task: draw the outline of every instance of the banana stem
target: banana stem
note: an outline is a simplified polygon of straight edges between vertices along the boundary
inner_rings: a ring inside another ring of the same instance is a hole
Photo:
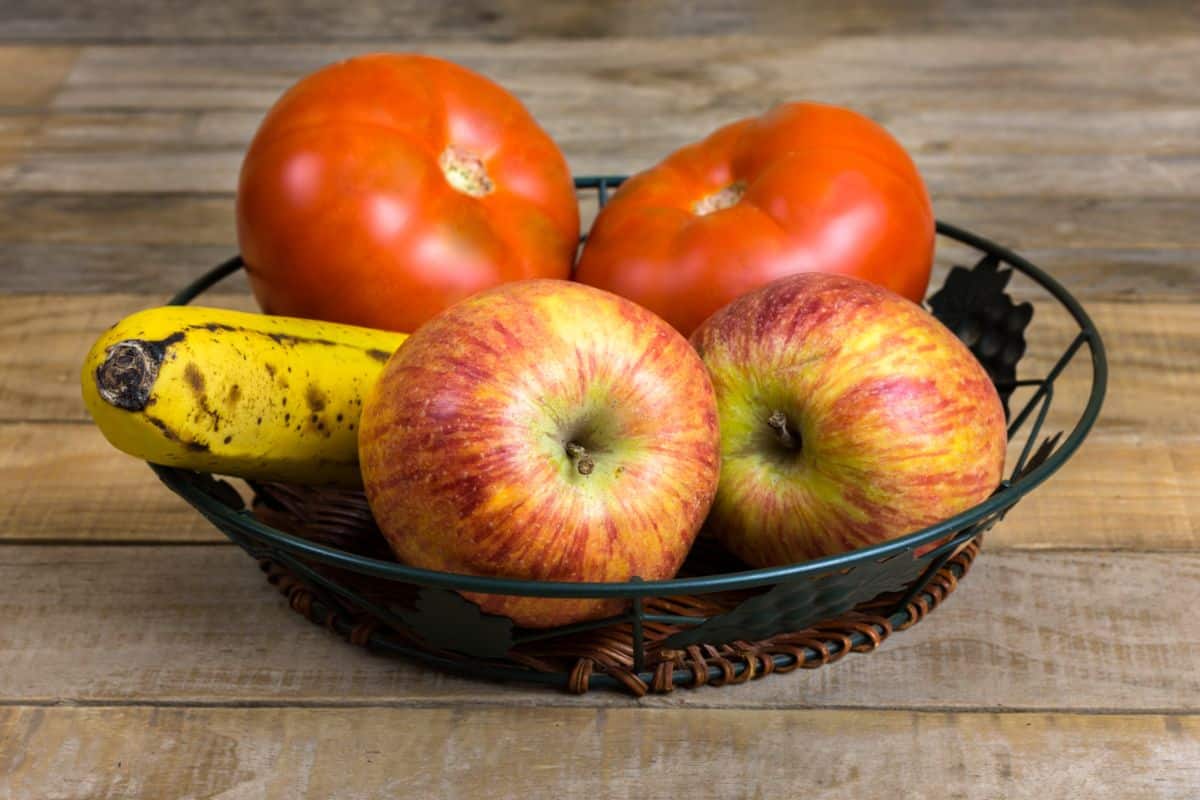
[[[163,342],[154,342],[137,339],[129,339],[118,342],[107,349],[105,359],[96,370],[95,378],[99,396],[109,404],[128,411],[141,411],[146,407],[164,355]]]

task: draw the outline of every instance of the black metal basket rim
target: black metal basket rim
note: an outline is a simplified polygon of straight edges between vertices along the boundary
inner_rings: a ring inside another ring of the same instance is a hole
[[[628,598],[709,593],[762,587],[802,576],[812,576],[838,571],[865,560],[883,560],[907,550],[934,543],[1008,508],[1055,473],[1081,445],[1098,416],[1107,387],[1107,360],[1100,334],[1079,301],[1046,272],[1010,250],[952,224],[937,221],[937,233],[995,256],[1032,279],[1062,303],[1081,328],[1065,359],[1086,343],[1092,362],[1092,386],[1088,401],[1074,428],[1045,461],[972,508],[919,531],[866,548],[791,565],[689,578],[645,581],[635,578],[625,582],[558,582],[489,577],[429,570],[354,554],[288,534],[259,522],[247,510],[236,510],[208,494],[195,490],[184,470],[150,464],[161,480],[210,518],[234,526],[247,535],[295,555],[370,576],[420,585],[461,591],[552,598]],[[239,254],[211,270],[175,295],[169,304],[185,304],[244,265]],[[588,176],[575,179],[576,188],[615,187],[623,177]]]

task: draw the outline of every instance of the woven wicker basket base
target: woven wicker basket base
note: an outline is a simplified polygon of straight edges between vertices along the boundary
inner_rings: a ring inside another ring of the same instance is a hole
[[[885,595],[857,607],[853,612],[802,630],[757,641],[737,641],[719,646],[703,645],[670,651],[657,644],[684,627],[652,622],[644,623],[645,658],[640,670],[635,667],[632,625],[625,623],[554,639],[518,644],[504,659],[490,662],[426,646],[417,636],[402,628],[388,627],[363,610],[341,601],[332,609],[317,591],[283,565],[267,560],[259,562],[269,581],[285,595],[292,609],[359,645],[373,645],[382,633],[411,651],[424,652],[443,666],[468,672],[485,665],[528,671],[529,677],[559,675],[566,689],[580,694],[592,687],[594,674],[607,675],[634,695],[672,691],[676,686],[731,685],[798,668],[817,668],[838,660],[850,652],[871,652],[894,632],[915,625],[943,601],[969,569],[981,546],[977,538],[951,559],[904,609],[895,611],[901,595]],[[391,556],[361,493],[266,484],[256,486],[255,516],[276,528],[351,552],[391,560]],[[378,579],[312,563],[308,566],[377,605],[411,606],[418,588],[414,586]],[[755,592],[731,593],[644,599],[646,613],[706,617],[730,611]],[[711,574],[738,568],[714,543],[700,541],[681,574]]]

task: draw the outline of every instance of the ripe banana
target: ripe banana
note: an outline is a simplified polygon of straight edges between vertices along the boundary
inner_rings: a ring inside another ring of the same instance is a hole
[[[391,353],[406,339],[402,334],[324,322],[191,306],[165,306],[134,313],[104,333],[92,347],[82,369],[84,404],[107,439],[115,448],[153,463],[246,478],[308,484],[360,485],[356,435],[365,391],[373,386]]]

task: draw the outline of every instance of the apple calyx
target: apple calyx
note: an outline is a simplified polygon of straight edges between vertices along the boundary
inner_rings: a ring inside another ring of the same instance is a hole
[[[595,465],[594,461],[584,446],[576,442],[572,441],[565,444],[565,449],[579,473],[586,476],[593,472]]]
[[[487,172],[483,160],[478,156],[450,145],[440,155],[438,163],[448,183],[456,190],[473,197],[482,197],[494,191],[494,184]]]
[[[717,191],[702,198],[693,205],[693,212],[699,216],[704,216],[730,207],[737,204],[745,193],[747,187],[746,182],[738,180]]]
[[[789,430],[787,417],[782,411],[774,410],[767,420],[767,424],[775,433],[778,441],[784,449],[792,451],[799,451],[802,445],[802,441],[798,433],[794,434]]]

